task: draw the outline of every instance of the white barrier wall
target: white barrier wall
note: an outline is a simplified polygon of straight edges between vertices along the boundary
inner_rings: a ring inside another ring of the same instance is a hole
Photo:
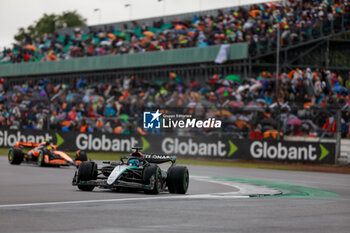
[[[342,139],[341,142],[341,150],[340,154],[341,158],[347,159],[347,163],[350,163],[350,139]]]

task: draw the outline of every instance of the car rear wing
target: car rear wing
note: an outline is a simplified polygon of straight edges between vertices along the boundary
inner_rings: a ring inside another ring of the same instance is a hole
[[[34,148],[40,145],[40,143],[23,142],[18,141],[17,141],[14,146],[16,148],[24,148],[22,147],[29,148]]]
[[[15,145],[13,146],[16,148],[35,148],[42,144],[43,143],[38,143],[26,142],[16,141]],[[55,149],[56,149],[57,146],[55,145],[48,145],[51,147]]]
[[[161,163],[170,162],[174,163],[176,162],[176,158],[175,156],[165,155],[149,154],[143,154],[145,160],[151,163],[155,163],[159,164]]]

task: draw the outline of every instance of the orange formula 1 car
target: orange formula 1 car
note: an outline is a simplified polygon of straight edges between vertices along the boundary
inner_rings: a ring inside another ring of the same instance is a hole
[[[46,142],[38,143],[20,142],[16,142],[15,146],[9,150],[8,157],[9,163],[13,165],[18,165],[24,162],[37,164],[39,166],[67,166],[72,165],[77,166],[84,161],[87,161],[87,154],[83,151],[76,151],[75,161],[66,153],[62,151],[56,150],[57,145],[52,145],[50,141],[44,141]],[[24,152],[25,148],[30,150],[28,152]]]

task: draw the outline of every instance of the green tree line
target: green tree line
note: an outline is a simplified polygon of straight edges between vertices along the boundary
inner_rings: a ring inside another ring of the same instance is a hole
[[[66,11],[59,15],[53,14],[45,14],[38,20],[26,28],[19,28],[17,33],[14,37],[15,41],[21,42],[26,36],[30,36],[33,39],[39,38],[46,33],[52,33],[61,28],[66,28],[71,27],[82,26],[86,25],[86,19],[81,15],[75,11]]]

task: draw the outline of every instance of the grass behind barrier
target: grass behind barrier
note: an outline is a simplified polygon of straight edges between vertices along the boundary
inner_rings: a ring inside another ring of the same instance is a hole
[[[268,169],[289,170],[304,170],[296,167],[287,166],[272,164],[261,164],[254,162],[247,162],[227,161],[229,160],[222,161],[207,159],[192,159],[178,158],[176,162],[179,164],[198,165],[209,166],[218,166],[231,167],[254,168]],[[87,152],[88,158],[94,160],[98,160],[119,161],[120,157],[128,155],[126,153],[104,152]],[[0,155],[7,155],[9,150],[8,148],[0,148]],[[74,158],[75,152],[68,151],[67,153]]]

